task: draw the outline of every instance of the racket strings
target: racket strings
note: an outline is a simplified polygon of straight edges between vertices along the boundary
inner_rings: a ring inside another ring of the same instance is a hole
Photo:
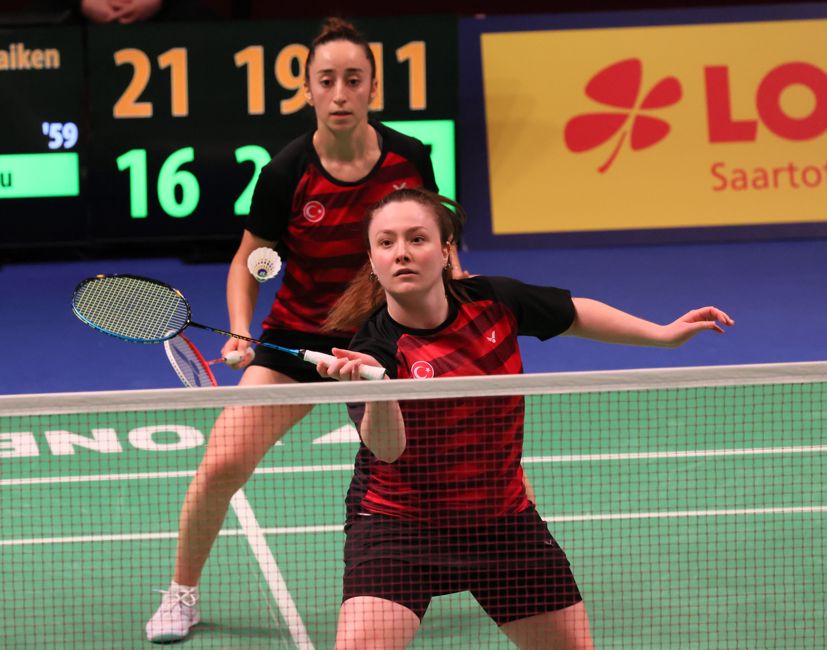
[[[213,386],[217,385],[216,379],[202,357],[194,351],[190,344],[184,339],[182,334],[164,342],[165,349],[170,363],[184,385],[191,387]]]
[[[183,297],[170,287],[129,277],[108,277],[89,282],[79,289],[75,301],[76,310],[82,317],[95,326],[115,335],[135,340],[148,341],[160,341],[178,333],[189,321],[189,310]]]

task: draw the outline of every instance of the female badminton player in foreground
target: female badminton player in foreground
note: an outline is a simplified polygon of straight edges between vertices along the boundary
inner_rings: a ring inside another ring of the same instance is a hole
[[[566,557],[525,495],[521,467],[524,403],[520,396],[395,402],[371,402],[351,410],[362,440],[348,496],[343,594],[336,639],[336,649],[405,648],[412,640],[433,596],[469,590],[505,634],[520,648],[593,648],[587,614]],[[522,373],[517,335],[532,335],[544,340],[562,333],[614,343],[675,347],[704,331],[721,332],[734,321],[715,306],[696,309],[663,326],[635,317],[594,300],[570,297],[569,291],[525,284],[503,277],[450,278],[449,252],[461,221],[435,194],[407,188],[387,195],[366,217],[370,264],[352,284],[329,317],[328,324],[337,329],[362,320],[366,311],[375,310],[346,349],[333,350],[337,361],[316,366],[320,375],[341,380],[357,379],[360,364],[383,365],[391,378],[419,378]]]
[[[240,245],[230,265],[227,284],[227,299],[231,331],[250,337],[251,322],[259,285],[247,270],[247,258],[256,248],[277,246],[285,259],[284,280],[264,324],[262,340],[283,346],[329,352],[333,346],[346,347],[354,329],[321,333],[321,324],[335,301],[364,262],[365,252],[361,223],[367,207],[397,187],[436,187],[429,155],[422,143],[368,119],[368,107],[377,89],[376,66],[368,41],[348,22],[329,18],[309,49],[305,70],[305,95],[315,112],[316,128],[290,143],[261,171]],[[182,639],[199,619],[197,587],[203,567],[224,519],[232,495],[242,487],[268,450],[310,411],[310,405],[226,409],[215,423],[202,461],[187,492],[180,517],[178,543],[173,582],[146,628],[148,640],[160,642]],[[247,366],[240,382],[244,385],[321,381],[313,365],[260,346],[251,364],[248,356],[239,366]],[[222,348],[222,356],[247,350],[247,343],[232,338]]]

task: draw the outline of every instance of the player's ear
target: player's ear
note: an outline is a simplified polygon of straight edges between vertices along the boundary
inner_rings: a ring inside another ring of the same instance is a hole
[[[372,103],[376,96],[378,89],[378,79],[374,76],[371,82],[371,88],[369,98],[370,103]]]
[[[303,87],[306,101],[309,106],[313,107],[313,101],[308,82],[306,78],[303,83]]]

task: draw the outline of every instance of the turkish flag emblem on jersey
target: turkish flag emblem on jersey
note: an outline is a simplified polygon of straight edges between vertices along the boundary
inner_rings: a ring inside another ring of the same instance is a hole
[[[411,376],[415,379],[428,379],[434,377],[434,369],[431,364],[425,361],[416,361],[411,367]]]

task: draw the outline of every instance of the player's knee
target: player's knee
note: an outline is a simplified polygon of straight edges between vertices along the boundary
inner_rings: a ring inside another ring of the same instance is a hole
[[[362,630],[362,633],[351,630],[346,634],[337,637],[334,648],[334,650],[364,650],[368,648],[374,649],[393,650],[396,648],[405,648],[404,644],[395,643],[390,641],[382,635],[373,634],[366,630]]]
[[[248,462],[243,459],[226,457],[217,459],[212,458],[204,460],[198,470],[195,480],[200,483],[200,487],[209,490],[235,491],[244,485],[254,471],[256,464]]]

